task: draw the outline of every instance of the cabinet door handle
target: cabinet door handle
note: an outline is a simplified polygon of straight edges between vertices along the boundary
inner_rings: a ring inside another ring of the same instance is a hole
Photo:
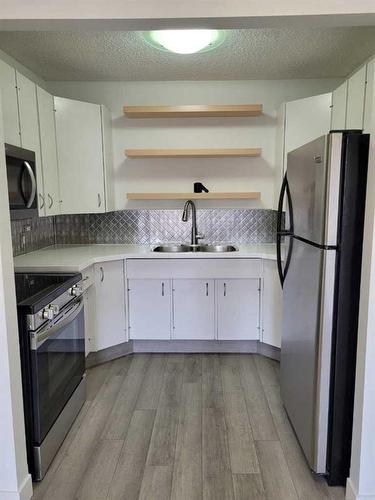
[[[164,282],[162,282],[161,293],[164,298],[165,292],[165,286]]]
[[[104,280],[104,271],[103,267],[100,267],[100,271],[101,275],[100,280],[102,283]]]
[[[224,297],[226,297],[227,291],[227,286],[225,282],[224,284]]]
[[[50,209],[52,208],[53,204],[53,199],[49,193],[48,192],[48,196],[50,203],[48,207]]]
[[[45,201],[43,195],[39,193],[40,203],[40,209],[44,209],[43,208],[45,204]]]
[[[101,207],[101,196],[99,192],[97,196],[98,196],[98,207]]]
[[[208,296],[208,289],[209,291],[208,287],[208,283],[206,283],[206,296]]]

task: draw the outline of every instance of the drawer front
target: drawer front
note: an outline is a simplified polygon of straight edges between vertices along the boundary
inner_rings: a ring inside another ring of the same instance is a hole
[[[126,270],[127,278],[158,278],[162,279],[173,278],[256,278],[262,278],[262,259],[245,259],[241,258],[235,259],[226,258],[184,259],[180,258],[178,259],[168,258],[166,259],[128,259],[126,262]]]

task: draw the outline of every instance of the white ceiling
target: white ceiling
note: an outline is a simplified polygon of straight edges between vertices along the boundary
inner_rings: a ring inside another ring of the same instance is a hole
[[[346,76],[375,52],[375,27],[311,28],[295,29],[264,29],[230,30],[223,45],[211,52],[189,55],[177,55],[156,50],[145,43],[140,32],[0,32],[0,48],[46,80],[108,81],[123,80],[127,81],[150,80],[223,80],[250,79],[326,78]]]

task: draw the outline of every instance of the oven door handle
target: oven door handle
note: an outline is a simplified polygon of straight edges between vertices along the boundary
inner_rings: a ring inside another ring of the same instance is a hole
[[[78,299],[74,308],[70,309],[69,313],[51,327],[43,330],[39,332],[31,332],[31,350],[37,350],[46,340],[57,332],[57,331],[71,323],[80,313],[83,309],[84,303],[82,298]]]

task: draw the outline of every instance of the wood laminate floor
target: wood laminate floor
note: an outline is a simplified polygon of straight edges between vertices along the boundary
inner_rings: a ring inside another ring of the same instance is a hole
[[[138,354],[122,358],[88,370],[88,391],[87,400],[43,481],[35,486],[33,500],[267,500],[293,500],[344,499],[344,488],[329,488],[323,480],[311,474],[294,435],[280,400],[277,362],[257,355],[201,354],[186,355],[174,354]]]

